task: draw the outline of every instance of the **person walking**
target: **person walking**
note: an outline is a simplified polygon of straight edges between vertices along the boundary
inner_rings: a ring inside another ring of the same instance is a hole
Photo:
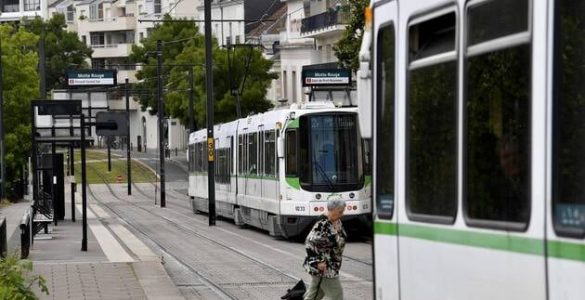
[[[305,269],[312,277],[309,287],[304,295],[304,300],[318,300],[322,299],[326,296],[330,299],[335,300],[339,300],[343,299],[343,292],[339,277],[339,272],[342,262],[342,256],[344,249],[347,236],[342,224],[341,219],[344,213],[346,204],[344,200],[335,200],[329,201],[327,205],[328,212],[317,221],[308,235],[305,241],[306,251],[307,255],[303,265]]]

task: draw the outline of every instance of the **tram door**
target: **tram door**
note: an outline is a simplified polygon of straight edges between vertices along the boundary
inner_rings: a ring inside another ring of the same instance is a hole
[[[375,239],[374,248],[376,260],[375,265],[375,291],[377,299],[399,299],[399,287],[397,206],[395,205],[397,176],[396,159],[396,106],[396,51],[397,5],[395,0],[374,8],[374,43],[372,49],[374,56],[373,64],[374,92],[373,102],[374,110],[374,167],[373,193],[374,207],[374,227]]]

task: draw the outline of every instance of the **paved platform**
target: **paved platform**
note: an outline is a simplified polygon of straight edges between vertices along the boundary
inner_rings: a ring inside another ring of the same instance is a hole
[[[81,251],[82,230],[81,213],[81,196],[77,192],[76,203],[76,222],[72,222],[70,216],[70,194],[66,183],[66,220],[58,222],[58,226],[51,226],[49,235],[41,233],[36,236],[29,258],[34,263],[33,273],[45,277],[49,295],[44,294],[35,286],[35,293],[41,299],[171,299],[184,299],[179,290],[173,283],[156,255],[116,219],[111,217],[98,206],[88,204],[88,251]]]

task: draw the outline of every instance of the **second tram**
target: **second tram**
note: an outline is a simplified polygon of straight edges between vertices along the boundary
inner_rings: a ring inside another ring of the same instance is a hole
[[[371,178],[369,171],[367,146],[360,137],[356,108],[337,108],[330,102],[309,102],[300,107],[294,105],[290,108],[275,110],[215,126],[215,186],[217,215],[233,219],[237,225],[248,225],[266,230],[273,236],[293,237],[305,233],[316,219],[327,210],[327,201],[335,198],[347,200],[346,219],[359,225],[370,224],[371,204]],[[194,211],[208,212],[207,149],[207,131],[204,129],[190,134],[189,149],[190,170],[189,183],[189,193]]]

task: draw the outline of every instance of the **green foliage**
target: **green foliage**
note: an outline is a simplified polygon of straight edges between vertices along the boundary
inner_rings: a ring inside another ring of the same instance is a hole
[[[151,113],[156,113],[156,90],[157,86],[156,67],[156,56],[148,54],[156,50],[156,41],[160,39],[164,42],[163,47],[163,65],[170,66],[162,68],[165,87],[168,91],[164,93],[165,111],[166,115],[180,119],[182,124],[188,124],[188,112],[189,84],[188,71],[189,65],[194,65],[194,105],[196,121],[199,126],[204,126],[206,118],[206,102],[204,65],[205,61],[204,37],[198,31],[197,26],[189,22],[167,22],[156,27],[148,38],[143,41],[143,46],[134,46],[132,56],[135,61],[144,63],[148,65],[138,72],[137,78],[144,80],[137,89],[154,91],[153,93],[143,94],[139,97],[142,108],[151,107]],[[234,120],[236,116],[236,98],[231,95],[230,78],[234,85],[241,84],[245,74],[247,60],[249,59],[249,66],[241,98],[241,107],[243,116],[253,112],[264,112],[272,106],[265,96],[267,88],[272,80],[277,78],[276,74],[269,73],[272,63],[263,58],[260,51],[246,47],[238,47],[229,54],[232,61],[231,69],[228,65],[228,51],[219,47],[214,39],[213,43],[214,105],[216,123]],[[165,19],[172,19],[166,15]],[[235,50],[235,60],[233,57]]]
[[[150,106],[152,115],[157,113],[157,67],[157,57],[155,52],[157,47],[157,40],[163,41],[162,53],[163,65],[167,65],[174,64],[175,58],[189,45],[197,45],[197,48],[203,49],[203,36],[198,32],[198,28],[195,23],[187,22],[164,22],[161,24],[157,24],[148,37],[141,41],[142,45],[133,45],[130,60],[147,65],[140,70],[136,74],[137,79],[143,81],[137,85],[136,88],[143,91],[153,91],[150,93],[142,93],[137,97],[144,110]],[[167,78],[170,71],[170,67],[163,67],[162,73],[164,78]],[[172,20],[171,16],[165,15],[163,20]],[[177,41],[179,42],[167,43],[171,41]]]
[[[39,90],[38,85],[39,80],[37,70],[38,61],[37,50],[38,37],[22,28],[16,29],[8,25],[0,25],[0,37],[2,44],[2,53],[4,116],[5,131],[7,183],[11,182],[13,178],[19,178],[21,171],[21,166],[25,165],[31,149],[30,136],[31,129],[30,124],[30,101],[38,97]]]
[[[333,48],[334,51],[342,67],[356,71],[359,66],[359,60],[358,56],[361,44],[365,22],[364,15],[364,10],[367,6],[370,0],[351,0],[353,1],[348,1],[350,6],[349,21],[341,38]]]
[[[46,66],[46,84],[47,90],[59,89],[66,88],[66,84],[65,73],[67,69],[72,68],[78,69],[89,68],[85,60],[91,57],[93,50],[79,40],[77,33],[67,31],[67,25],[63,14],[55,14],[52,18],[44,22],[40,17],[28,20],[23,20],[24,28],[38,36],[42,36],[44,30],[45,40]]]
[[[24,300],[33,299],[38,299],[31,289],[36,283],[42,292],[48,295],[49,294],[45,279],[41,276],[29,275],[33,268],[32,262],[27,260],[19,260],[17,255],[14,254],[0,260],[0,299],[20,299]]]

